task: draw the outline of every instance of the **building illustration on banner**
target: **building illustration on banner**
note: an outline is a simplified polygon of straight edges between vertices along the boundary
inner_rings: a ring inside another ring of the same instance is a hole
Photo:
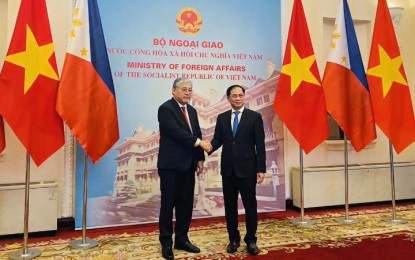
[[[140,222],[149,222],[158,220],[160,193],[157,163],[159,144],[159,130],[147,130],[142,126],[138,126],[131,137],[127,138],[113,149],[118,150],[118,155],[115,159],[117,166],[117,170],[113,190],[107,203],[117,205],[117,208],[127,208],[129,212],[134,208],[142,210]],[[263,118],[266,139],[267,167],[266,178],[263,184],[257,186],[258,211],[285,210],[285,177],[283,161],[283,128],[282,123],[274,113],[273,106],[275,93],[280,73],[276,70],[273,61],[267,60],[268,78],[264,80],[259,78],[252,87],[244,86],[246,90],[246,107],[261,113]],[[194,218],[224,215],[220,169],[220,156],[221,148],[210,156],[206,156],[204,173],[196,179],[194,214]],[[225,95],[219,100],[214,103],[210,100],[216,100],[218,93],[211,90],[211,98],[194,93],[190,104],[197,109],[204,140],[213,138],[217,115],[222,112],[231,109]]]

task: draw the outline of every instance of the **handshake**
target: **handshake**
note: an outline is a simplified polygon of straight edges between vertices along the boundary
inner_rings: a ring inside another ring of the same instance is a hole
[[[213,148],[209,140],[201,140],[199,144],[199,145],[205,152],[210,153],[213,149]]]

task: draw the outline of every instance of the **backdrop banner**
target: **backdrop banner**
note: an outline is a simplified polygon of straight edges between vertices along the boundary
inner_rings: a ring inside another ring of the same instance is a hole
[[[218,113],[231,109],[224,90],[231,85],[239,84],[246,88],[246,107],[262,113],[266,135],[267,169],[265,182],[257,186],[258,212],[285,210],[285,186],[283,125],[272,109],[281,66],[281,0],[243,0],[178,1],[160,0],[156,1],[136,0],[113,1],[109,0],[98,0],[107,48],[114,81],[117,102],[120,139],[108,153],[96,164],[89,163],[87,227],[115,226],[154,222],[158,222],[160,194],[157,166],[159,135],[157,116],[158,107],[171,97],[172,82],[180,76],[193,80],[193,95],[191,103],[197,110],[204,139],[212,139]],[[206,156],[204,173],[197,178],[195,190],[194,218],[204,218],[224,215],[220,170],[220,149],[210,156]],[[77,144],[76,161],[76,228],[82,228],[83,182],[83,149]],[[240,214],[245,213],[240,202]]]

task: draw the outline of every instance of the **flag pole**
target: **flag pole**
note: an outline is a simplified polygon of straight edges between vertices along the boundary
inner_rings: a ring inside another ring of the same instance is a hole
[[[348,171],[348,146],[347,137],[344,133],[344,153],[345,169],[344,173],[345,179],[345,218],[337,218],[336,221],[345,224],[352,224],[357,223],[360,221],[357,219],[353,218],[349,218],[349,190]]]
[[[89,249],[94,247],[98,245],[98,243],[96,240],[92,240],[88,238],[86,238],[86,230],[87,222],[86,224],[87,206],[87,201],[88,179],[88,156],[86,152],[85,151],[84,158],[84,180],[83,201],[83,209],[82,230],[82,239],[80,240],[75,240],[71,241],[69,245],[71,248],[78,249]]]
[[[304,219],[304,190],[303,171],[304,173],[303,164],[303,151],[300,144],[300,156],[299,154],[300,162],[300,204],[301,204],[300,208],[301,212],[301,216],[300,219],[292,219],[291,222],[292,224],[300,226],[310,226],[314,224],[314,221],[309,219]]]
[[[403,224],[407,223],[407,220],[401,218],[397,218],[396,215],[396,207],[395,190],[394,165],[393,150],[393,146],[391,142],[389,140],[390,165],[391,179],[391,184],[392,204],[392,218],[388,217],[383,219],[383,221],[394,224]]]
[[[30,259],[35,258],[41,255],[41,251],[38,249],[28,249],[28,234],[29,212],[29,200],[30,178],[30,156],[28,152],[26,150],[26,172],[25,193],[25,197],[24,220],[24,236],[23,249],[18,250],[13,252],[9,254],[9,259]]]

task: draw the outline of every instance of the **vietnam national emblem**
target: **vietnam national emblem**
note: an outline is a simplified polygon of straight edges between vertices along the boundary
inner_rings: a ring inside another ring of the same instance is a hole
[[[181,10],[180,10],[177,16],[176,17],[176,22],[179,29],[184,34],[191,34],[196,35],[196,34],[201,28],[202,22],[202,18],[198,11],[192,8],[185,8]]]

